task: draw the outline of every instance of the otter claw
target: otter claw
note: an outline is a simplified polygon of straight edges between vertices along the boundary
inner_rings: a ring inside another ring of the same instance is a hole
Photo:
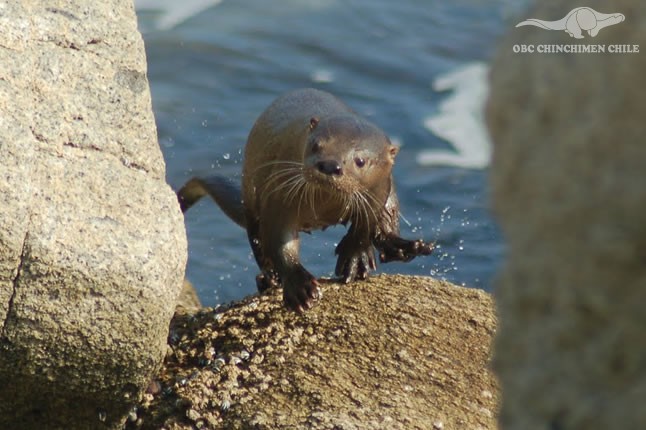
[[[346,252],[344,247],[338,252],[339,256],[335,270],[335,274],[341,277],[341,281],[344,283],[348,283],[358,279],[363,280],[367,278],[370,271],[376,269],[376,261],[372,249],[355,250]]]
[[[319,292],[320,290],[318,281],[308,272],[303,268],[287,275],[283,287],[283,295],[284,301],[287,307],[301,314],[312,307],[314,303],[320,296]]]

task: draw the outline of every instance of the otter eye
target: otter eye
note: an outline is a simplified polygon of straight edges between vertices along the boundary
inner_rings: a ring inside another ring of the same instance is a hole
[[[357,167],[362,168],[365,164],[365,159],[364,159],[360,157],[356,157],[354,160]]]

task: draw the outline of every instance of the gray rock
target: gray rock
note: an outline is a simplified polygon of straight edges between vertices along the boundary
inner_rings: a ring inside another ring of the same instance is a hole
[[[92,2],[48,0],[0,1],[0,208],[0,410],[0,428],[118,428],[164,356],[167,330],[181,286],[186,258],[186,243],[183,220],[174,194],[164,181],[165,167],[157,141],[146,74],[145,56],[131,0]]]
[[[513,54],[513,44],[637,44],[646,51],[646,4],[642,1],[620,0],[605,2],[592,1],[586,4],[604,13],[623,12],[626,21],[603,30],[594,38],[585,33],[580,43],[562,31],[549,31],[533,27],[514,28],[501,47],[491,73],[492,86],[487,118],[495,145],[491,177],[494,207],[509,245],[508,258],[497,292],[500,321],[495,364],[504,391],[500,422],[504,429],[625,429],[646,428],[646,410],[643,406],[646,389],[646,349],[643,342],[646,331],[646,189],[646,98],[643,93],[645,54]],[[580,3],[548,0],[526,16],[550,20],[559,19]]]

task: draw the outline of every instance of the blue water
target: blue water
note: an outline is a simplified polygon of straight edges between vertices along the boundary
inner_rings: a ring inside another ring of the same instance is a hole
[[[438,104],[452,94],[432,91],[433,79],[471,62],[490,62],[496,40],[510,25],[507,17],[515,12],[510,1],[471,1],[435,2],[419,0],[322,0],[298,1],[228,0],[204,9],[170,29],[155,29],[156,22],[175,2],[148,0],[138,13],[146,45],[149,78],[160,143],[167,165],[167,180],[175,190],[194,175],[218,174],[239,177],[242,161],[241,150],[254,120],[277,95],[297,87],[316,87],[333,93],[377,124],[402,146],[394,171],[403,216],[411,224],[402,223],[402,236],[437,240],[435,255],[408,262],[380,265],[380,272],[430,275],[475,288],[490,290],[504,251],[501,236],[488,209],[487,170],[445,166],[425,167],[416,163],[416,155],[428,149],[451,149],[451,144],[428,131],[423,122],[438,111]],[[256,267],[244,231],[227,219],[211,201],[205,200],[185,214],[190,251],[186,277],[194,283],[205,305],[227,302],[255,292]],[[342,227],[302,236],[302,259],[306,267],[317,276],[330,275],[335,265],[334,246],[343,235]]]

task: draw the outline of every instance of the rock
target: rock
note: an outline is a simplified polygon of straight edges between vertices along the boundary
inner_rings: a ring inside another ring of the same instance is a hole
[[[165,167],[157,141],[146,74],[145,55],[131,0],[88,2],[21,0],[0,3],[0,219],[0,428],[23,429],[44,428],[118,428],[165,355],[167,330],[181,286],[186,257],[186,243],[182,217],[172,190],[164,183]]]
[[[514,29],[501,46],[491,73],[491,95],[486,116],[495,145],[491,177],[494,207],[508,242],[508,259],[497,290],[500,325],[495,364],[503,389],[501,424],[503,429],[610,429],[646,428],[646,410],[643,405],[646,382],[646,350],[643,344],[646,322],[646,287],[646,148],[643,141],[646,134],[646,99],[641,92],[646,60],[645,54],[561,54],[557,55],[513,54],[512,45],[579,43],[562,32],[526,27]],[[637,44],[646,49],[646,2],[632,0],[587,3],[602,13],[624,13],[626,21],[605,29],[592,39],[586,32],[582,44]],[[579,5],[576,1],[546,1],[526,16],[555,20]]]
[[[194,313],[198,311],[202,306],[200,300],[196,291],[190,281],[184,280],[182,289],[176,303],[176,313]]]
[[[221,309],[205,308],[193,315],[177,314],[171,326],[170,350],[159,378],[163,387],[161,394],[150,396],[138,408],[140,429],[160,429],[225,428],[362,429],[386,428],[393,429],[468,428],[495,429],[498,395],[497,383],[489,370],[490,344],[496,325],[492,299],[482,291],[457,287],[431,278],[383,275],[345,286],[328,282],[323,285],[323,301],[301,316],[284,309],[280,288]]]

